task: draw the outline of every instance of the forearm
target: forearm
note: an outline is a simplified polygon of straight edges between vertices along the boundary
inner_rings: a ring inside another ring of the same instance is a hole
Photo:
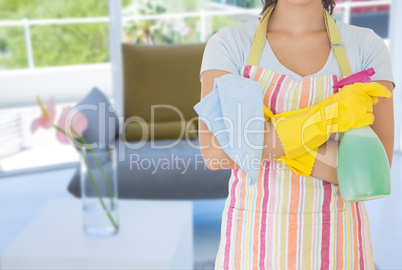
[[[199,119],[199,143],[201,147],[201,151],[203,159],[209,169],[213,170],[228,169],[237,169],[241,168],[236,162],[229,157],[219,143],[215,136],[211,133],[203,122]],[[264,140],[262,158],[262,163],[273,160],[278,157],[284,154],[282,146],[274,128],[270,121],[264,121]],[[240,164],[244,163],[240,160]]]
[[[327,142],[320,146],[317,155],[311,175],[320,179],[327,182],[334,184],[338,184],[337,171],[337,154],[339,145],[338,141],[328,140]]]
[[[240,169],[241,167],[229,157],[219,143],[215,136],[207,129],[203,135],[200,131],[199,139],[202,156],[208,168],[212,170],[229,169]],[[338,183],[337,178],[337,173],[336,169],[337,163],[337,158],[338,142],[336,141],[330,140],[319,147],[316,160],[313,167],[311,175],[318,178],[331,183],[336,184]],[[281,142],[271,121],[264,121],[264,143],[262,157],[262,162],[271,161],[278,157],[282,156],[284,152]],[[201,120],[198,125],[201,127],[205,125]]]
[[[264,147],[262,155],[262,158],[263,162],[271,161],[285,154],[284,153],[284,152],[281,142],[277,133],[271,121],[266,121],[264,122],[265,126]]]
[[[241,167],[235,163],[225,152],[216,138],[211,132],[206,132],[208,133],[203,135],[199,134],[199,143],[202,156],[203,160],[206,165],[210,170],[231,169],[237,169]]]

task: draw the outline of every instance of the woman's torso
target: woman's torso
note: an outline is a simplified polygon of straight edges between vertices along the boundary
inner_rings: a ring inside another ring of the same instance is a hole
[[[309,213],[327,211],[343,211],[345,206],[340,197],[338,186],[312,176],[305,177],[294,174],[286,165],[275,161],[265,163],[255,186],[249,184],[249,177],[243,169],[233,169],[230,180],[227,207],[247,211],[266,211],[272,213]],[[318,103],[330,95],[336,92],[332,87],[340,78],[335,75],[323,75],[303,78],[299,83],[288,75],[282,75],[271,70],[256,66],[244,65],[241,70],[242,76],[259,82],[262,88],[263,102],[274,114],[304,108]],[[283,199],[275,202],[276,206],[269,209],[260,209],[263,205],[268,206],[263,202],[273,198],[273,193]],[[339,140],[341,133],[333,133],[329,139]],[[329,201],[324,205],[323,197]],[[305,198],[300,198],[302,193]],[[288,203],[283,204],[284,200]]]

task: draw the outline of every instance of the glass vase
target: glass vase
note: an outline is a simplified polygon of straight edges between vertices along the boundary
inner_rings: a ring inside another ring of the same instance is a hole
[[[92,237],[105,237],[117,234],[119,229],[118,214],[118,199],[115,148],[107,147],[105,148],[98,148],[92,149],[84,148],[81,152],[80,160],[81,188],[83,215],[83,230],[86,235]]]

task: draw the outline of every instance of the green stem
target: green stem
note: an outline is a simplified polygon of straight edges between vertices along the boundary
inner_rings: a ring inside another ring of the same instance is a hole
[[[86,158],[85,157],[85,153],[82,147],[80,149],[82,153],[84,162],[86,167],[87,167],[87,171],[90,179],[94,187],[96,193],[99,198],[101,204],[106,213],[109,218],[111,222],[115,228],[116,229],[118,228],[117,225],[114,220],[109,211],[108,211],[98,188],[91,172]]]
[[[72,140],[75,145],[79,148],[83,156],[83,158],[89,177],[102,206],[108,217],[115,229],[119,228],[118,227],[112,216],[109,211],[108,211],[100,193],[92,174],[89,167],[83,148],[76,142],[74,137],[67,133],[61,128],[58,126],[53,124],[53,127],[64,134],[65,135]]]
[[[71,127],[71,129],[74,135],[81,140],[81,141],[90,151],[96,163],[99,168],[104,180],[106,186],[110,197],[111,203],[111,207],[115,206],[114,205],[114,202],[112,192],[110,185],[109,180],[106,175],[101,164],[98,159],[95,153],[91,147],[89,147],[89,145],[86,140],[77,133],[73,127]]]

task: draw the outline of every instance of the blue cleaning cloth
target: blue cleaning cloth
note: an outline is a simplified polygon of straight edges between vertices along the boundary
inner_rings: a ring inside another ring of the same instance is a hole
[[[259,83],[241,76],[233,74],[226,74],[215,79],[213,90],[194,106],[194,109],[201,119],[207,126],[217,139],[222,148],[230,158],[244,170],[250,176],[250,184],[255,184],[258,177],[261,163],[264,138],[264,118],[262,89]]]

